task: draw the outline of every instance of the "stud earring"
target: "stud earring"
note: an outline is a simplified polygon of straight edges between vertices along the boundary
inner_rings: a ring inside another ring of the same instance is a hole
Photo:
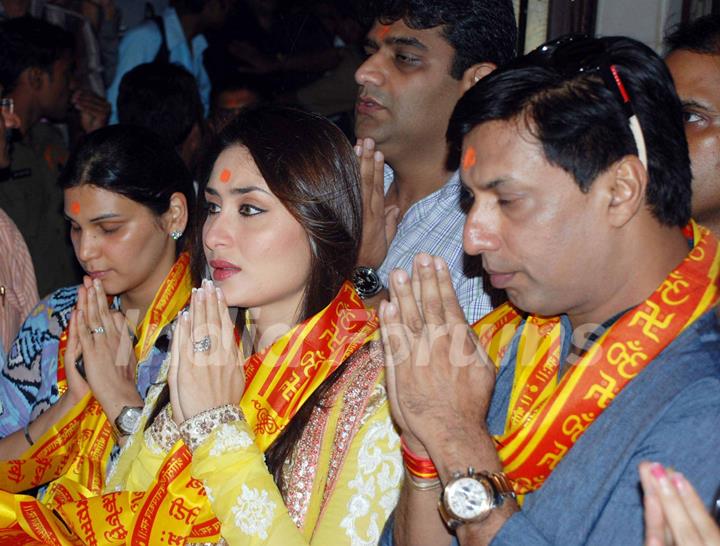
[[[178,240],[182,237],[183,233],[183,232],[179,230],[175,230],[170,233],[170,237],[174,240],[176,241]]]

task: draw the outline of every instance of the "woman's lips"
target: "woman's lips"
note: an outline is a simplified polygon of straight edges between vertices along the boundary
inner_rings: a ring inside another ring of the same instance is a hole
[[[212,269],[212,278],[216,281],[222,281],[241,271],[241,268],[229,262],[221,260],[213,260],[208,263]]]
[[[110,271],[111,270],[104,270],[100,271],[97,271],[87,272],[88,276],[89,276],[93,279],[102,279],[107,276]]]

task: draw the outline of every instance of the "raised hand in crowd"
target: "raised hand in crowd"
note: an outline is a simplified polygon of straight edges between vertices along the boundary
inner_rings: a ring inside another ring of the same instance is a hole
[[[81,124],[84,131],[89,133],[106,126],[111,112],[111,106],[109,102],[102,97],[86,89],[82,89],[75,92],[72,97],[72,105],[79,111]]]
[[[363,202],[363,233],[358,265],[378,268],[384,261],[389,247],[396,233],[400,209],[396,206],[387,206],[385,202],[384,175],[384,157],[381,151],[375,149],[375,142],[370,137],[356,141],[355,152],[359,159]]]
[[[720,546],[720,529],[709,513],[693,487],[682,474],[665,468],[659,463],[644,462],[640,464],[639,470],[644,496],[646,536],[645,546]]]
[[[216,288],[211,281],[203,280],[202,286],[193,292],[189,309],[178,318],[172,346],[168,381],[174,421],[178,424],[207,410],[230,404],[238,404],[244,391],[245,381],[242,358],[238,351],[234,335],[234,324],[230,317],[224,296],[220,288]]]

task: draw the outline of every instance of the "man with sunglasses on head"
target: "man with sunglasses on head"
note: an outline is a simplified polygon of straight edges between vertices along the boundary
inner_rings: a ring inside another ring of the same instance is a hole
[[[681,106],[664,62],[646,46],[627,38],[594,39],[575,36],[552,42],[485,77],[461,99],[451,118],[449,134],[453,146],[462,147],[462,183],[473,198],[464,228],[464,251],[481,259],[494,287],[505,289],[510,300],[468,329],[442,260],[425,254],[417,256],[412,280],[403,270],[391,273],[389,301],[380,305],[389,399],[400,434],[406,477],[399,503],[380,543],[386,545],[641,545],[644,539],[643,503],[637,466],[648,459],[661,489],[671,486],[668,466],[694,484],[707,505],[718,487],[720,462],[720,333],[713,307],[718,299],[720,254],[716,237],[690,219],[691,177]]]

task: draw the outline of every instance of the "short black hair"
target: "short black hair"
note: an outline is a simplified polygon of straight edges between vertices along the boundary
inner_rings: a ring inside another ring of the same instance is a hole
[[[711,14],[699,18],[687,23],[681,23],[672,28],[664,40],[667,55],[677,50],[685,50],[698,53],[716,55],[720,54],[720,16]]]
[[[499,66],[511,60],[516,55],[517,29],[512,0],[376,0],[369,3],[366,15],[368,21],[377,20],[384,24],[390,24],[401,19],[408,27],[419,30],[442,27],[443,35],[456,52],[454,57],[450,73],[453,78],[460,79],[465,71],[476,63],[489,62]]]
[[[170,3],[176,10],[182,13],[193,13],[197,14],[202,12],[205,6],[206,0],[174,0]]]
[[[59,27],[43,20],[27,16],[18,18],[9,19],[0,23],[0,83],[4,88],[4,94],[14,91],[21,74],[28,68],[37,67],[51,74],[53,64],[62,57],[65,53],[74,49],[74,40],[73,35]]]
[[[532,61],[531,53],[495,71],[481,80],[460,99],[451,118],[448,134],[453,155],[458,158],[463,136],[484,122],[520,120],[541,144],[547,161],[572,175],[582,191],[588,191],[594,180],[610,166],[625,155],[638,153],[625,111],[615,94],[607,88],[598,72],[580,72],[567,76]],[[684,132],[682,108],[666,65],[650,48],[630,38],[607,37],[596,39],[605,45],[608,61],[615,66],[626,89],[642,129],[647,148],[649,179],[646,195],[646,202],[657,221],[666,226],[685,226],[690,219],[691,175],[687,143]]]
[[[192,74],[180,65],[158,62],[138,65],[124,75],[120,83],[117,104],[119,123],[143,126],[156,132],[172,146],[180,146],[190,133],[194,125],[202,123],[203,109],[196,81]]]

